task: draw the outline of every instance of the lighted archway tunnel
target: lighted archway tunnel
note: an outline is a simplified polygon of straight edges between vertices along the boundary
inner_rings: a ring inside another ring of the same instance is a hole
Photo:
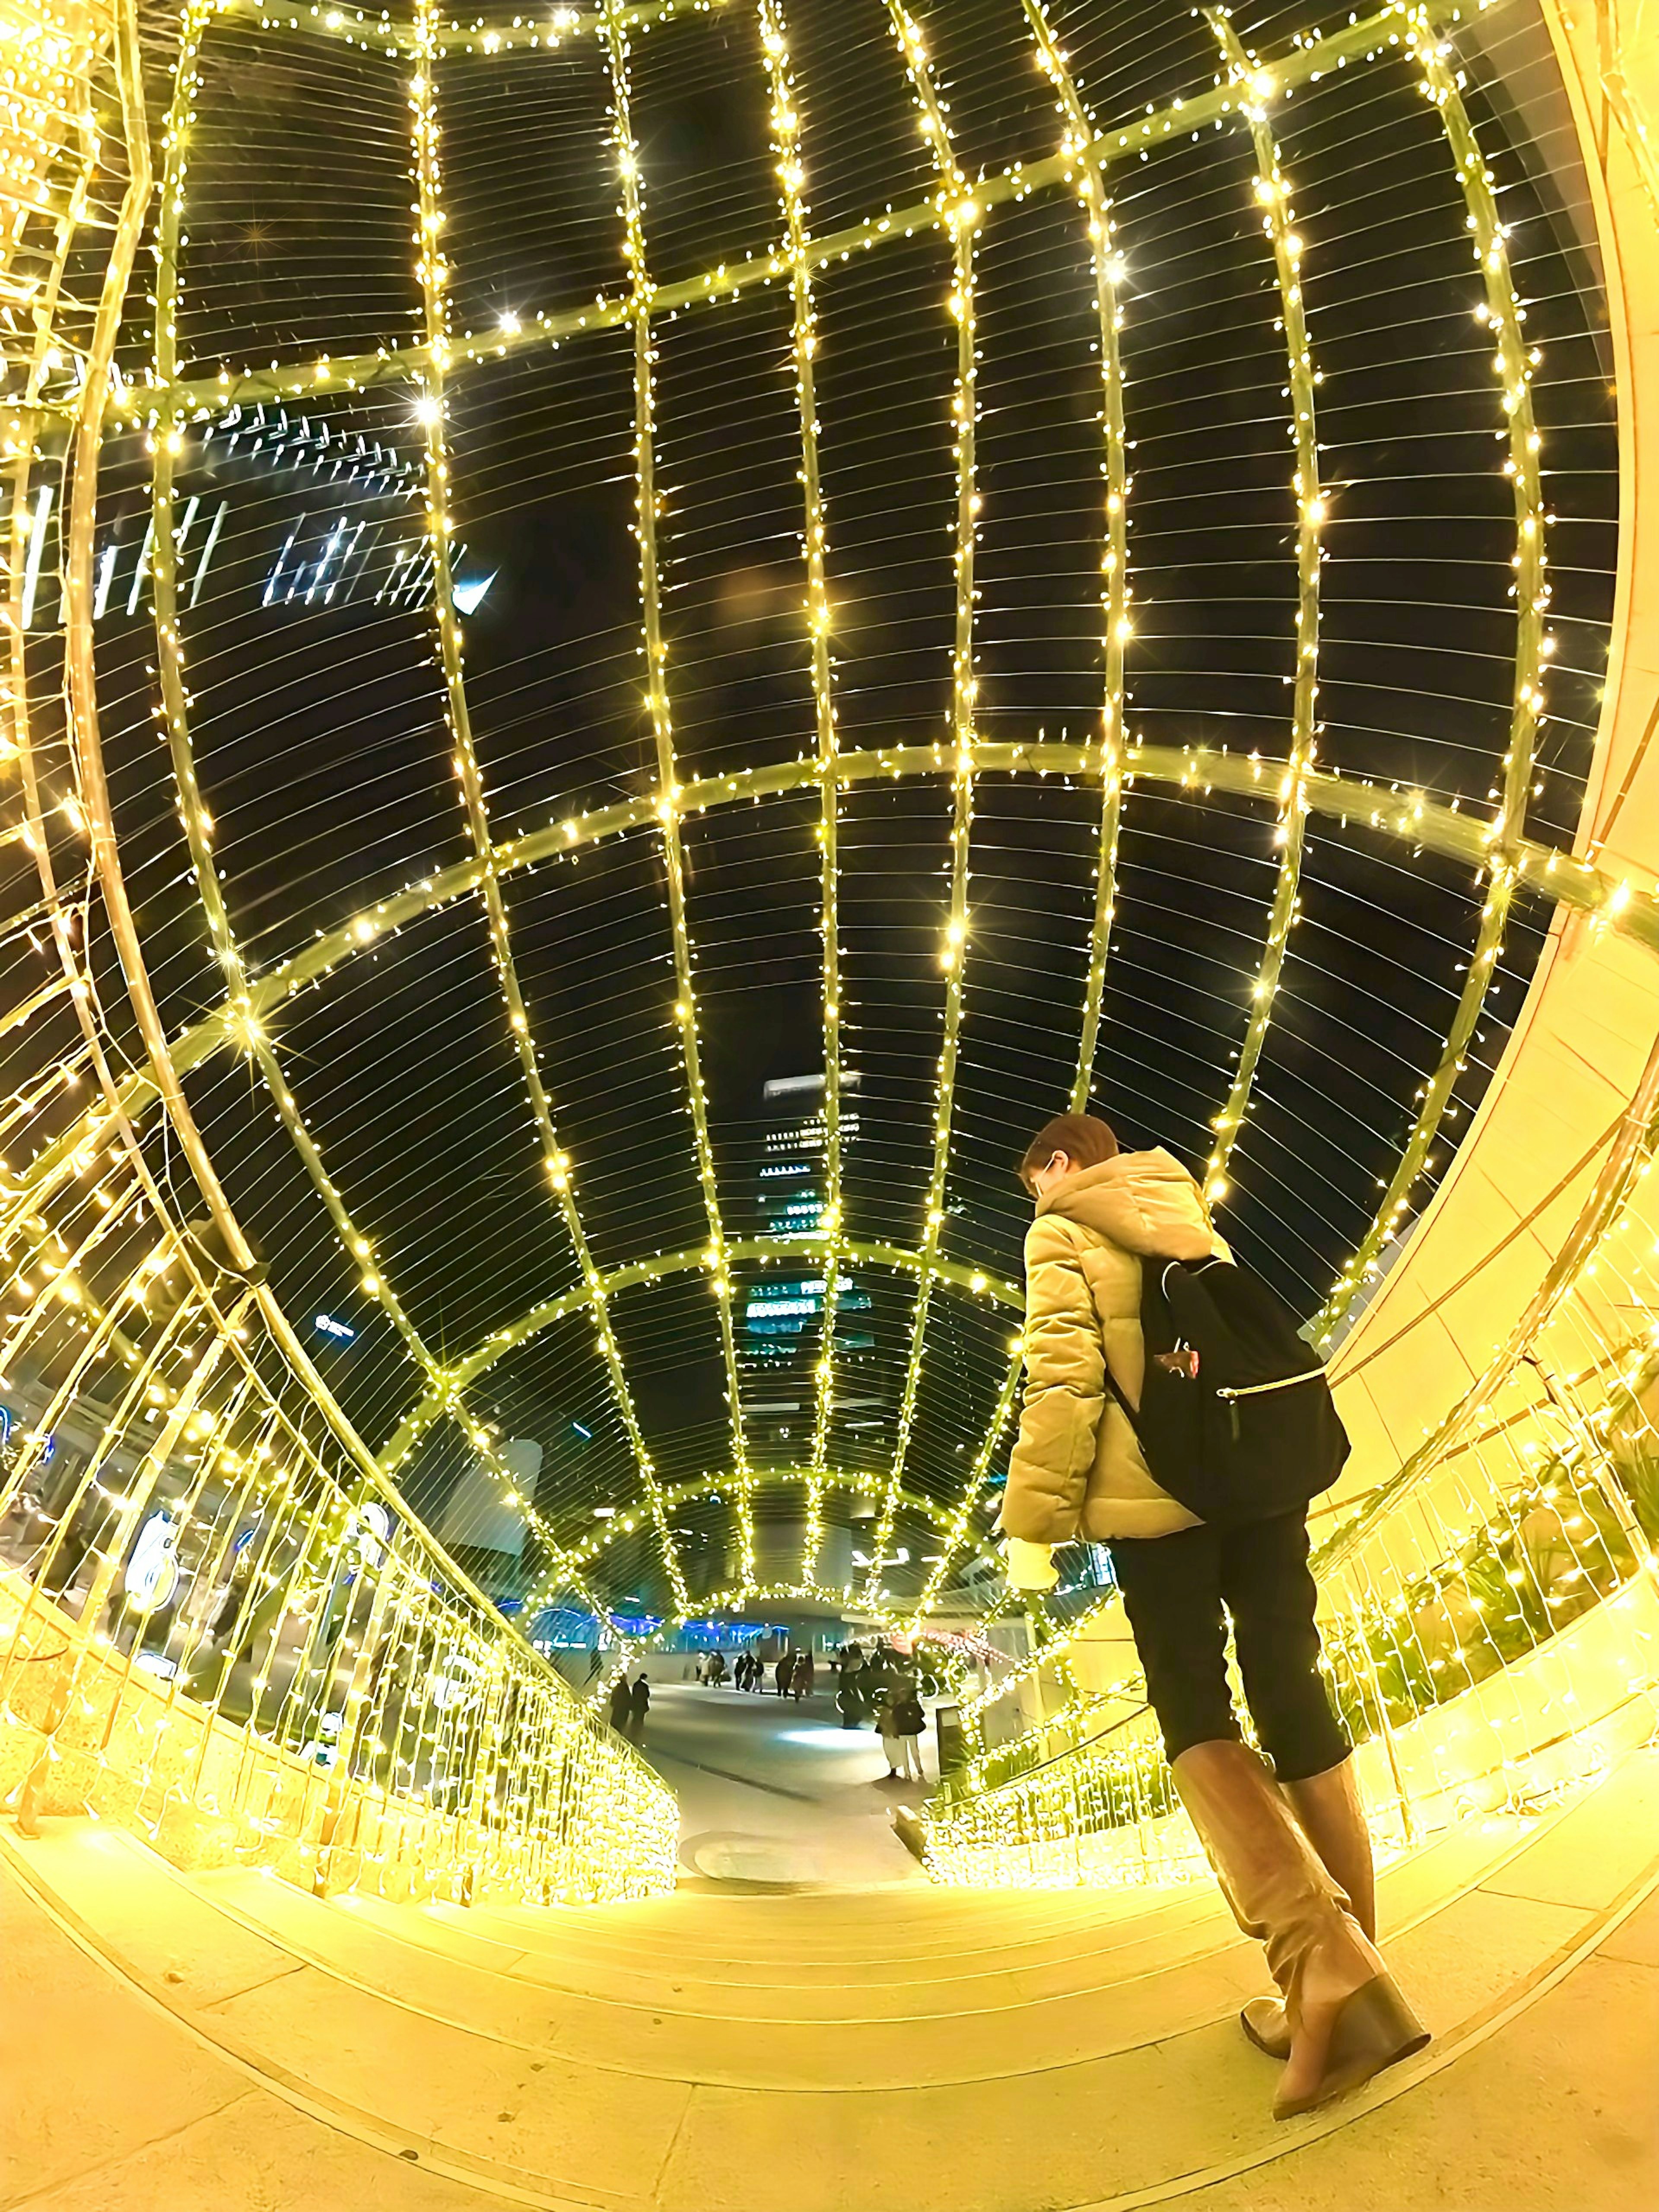
[[[616,1662],[701,1620],[945,1635],[965,1746],[914,1826],[936,1883],[1115,1890],[1191,1867],[1108,1576],[1076,1546],[1044,1619],[1006,1590],[994,1527],[1020,1396],[1020,1151],[1050,1112],[1089,1107],[1200,1175],[1235,1251],[1288,1299],[1331,1365],[1355,1453],[1316,1525],[1328,1664],[1377,1826],[1429,1895],[1461,1817],[1644,1790],[1656,1672],[1655,956],[1653,392],[1659,78],[1639,0],[1174,9],[1116,0],[684,0],[522,14],[8,0],[0,312],[7,489],[0,1752],[19,1881],[94,1942],[98,1893],[42,1832],[88,1811],[184,1869],[270,1868],[313,1896],[536,1908],[657,1896],[675,1879],[670,1795],[601,1717]],[[422,2142],[458,2187],[583,2194],[607,2174],[486,2144],[459,2121]],[[1586,1958],[1652,1872],[1634,1846],[1561,1942]],[[1031,2203],[1104,2201],[1110,2174],[1088,2164],[1031,2181]],[[310,2089],[360,2143],[380,2136],[321,2061]],[[1516,1931],[1494,1990],[1531,1988],[1539,1945]],[[749,2202],[711,2166],[677,2179],[688,2202]]]

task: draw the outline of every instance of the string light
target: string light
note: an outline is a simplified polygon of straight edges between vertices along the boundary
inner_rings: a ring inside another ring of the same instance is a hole
[[[1279,792],[1275,842],[1280,855],[1264,950],[1251,991],[1246,1031],[1225,1103],[1214,1124],[1216,1134],[1205,1175],[1205,1196],[1216,1202],[1226,1195],[1228,1168],[1248,1110],[1251,1087],[1269,1027],[1291,931],[1297,917],[1309,780],[1316,752],[1317,659],[1319,639],[1320,531],[1327,501],[1320,476],[1315,406],[1316,373],[1306,325],[1300,270],[1302,247],[1268,114],[1274,80],[1241,45],[1226,9],[1206,10],[1249,123],[1256,161],[1255,191],[1264,229],[1272,243],[1287,361],[1287,389],[1297,459],[1292,483],[1297,514],[1297,605],[1291,740]]]
[[[161,707],[198,893],[244,1045],[259,1067],[283,1125],[329,1213],[343,1251],[356,1261],[364,1294],[376,1300],[429,1382],[439,1382],[442,1370],[414,1327],[366,1237],[348,1212],[289,1087],[270,1039],[254,1013],[246,970],[222,894],[211,845],[211,822],[199,790],[188,722],[188,699],[177,596],[174,460],[181,444],[177,417],[164,412],[153,432],[151,568]],[[156,252],[155,358],[157,386],[170,390],[175,368],[179,260],[189,145],[199,82],[198,58],[202,32],[219,9],[220,0],[196,0],[181,25],[179,58],[166,129]],[[467,1413],[457,1393],[445,1389],[443,1407],[461,1427],[503,1495],[514,1502],[546,1549],[556,1573],[565,1568],[565,1550],[533,1504],[516,1497],[516,1482],[481,1425]],[[521,1010],[501,915],[492,911],[490,920],[513,1013]],[[459,640],[449,635],[455,685],[459,686]],[[583,1597],[602,1611],[598,1597],[584,1587]],[[427,235],[435,236],[438,224],[422,222]],[[525,1056],[534,1068],[533,1053],[523,1038]],[[434,172],[430,204],[436,204]]]
[[[1461,96],[1461,76],[1450,69],[1429,9],[1414,3],[1406,9],[1407,44],[1421,71],[1424,94],[1438,113],[1455,161],[1485,294],[1481,317],[1498,339],[1494,362],[1502,386],[1516,533],[1515,569],[1516,635],[1513,702],[1498,811],[1486,830],[1487,888],[1473,952],[1444,1048],[1421,1092],[1419,1110],[1388,1183],[1376,1215],[1309,1332],[1316,1346],[1328,1345],[1361,1290],[1377,1273],[1384,1249],[1404,1224],[1497,975],[1507,919],[1520,878],[1516,852],[1523,836],[1543,700],[1544,621],[1551,594],[1545,576],[1546,512],[1532,392],[1531,356],[1521,327],[1525,311],[1516,287],[1493,185]]]
[[[824,1186],[821,1219],[825,1239],[824,1277],[811,1450],[815,1479],[808,1485],[802,1577],[812,1581],[823,1541],[822,1494],[835,1408],[834,1370],[836,1327],[845,1250],[842,1218],[842,1042],[845,1028],[840,959],[837,762],[838,741],[830,647],[832,614],[826,579],[826,519],[819,465],[814,358],[817,344],[798,108],[781,0],[758,0],[760,36],[769,88],[770,129],[787,246],[792,309],[792,339],[804,505],[802,547],[807,588],[804,610],[809,639],[820,801],[820,915],[823,1050]]]
[[[1131,630],[1127,541],[1129,492],[1116,254],[1110,209],[1094,151],[1097,136],[1040,0],[1023,0],[1039,64],[1054,86],[1063,128],[1061,155],[1075,162],[1074,184],[1090,240],[1103,389],[1104,504],[1102,561],[1103,669],[1103,691],[1098,762],[1101,808],[1094,909],[1076,1066],[1068,1105],[1073,1113],[1085,1112],[1092,1084],[1115,900],[1119,843],[1127,751],[1125,653]],[[943,1587],[990,1478],[992,1464],[1012,1414],[1022,1368],[1022,1340],[1016,1337],[993,1411],[934,1570],[924,1583],[913,1618],[919,1623]]]
[[[548,1187],[565,1227],[590,1298],[595,1336],[647,1496],[658,1496],[654,1465],[642,1431],[577,1206],[569,1158],[560,1146],[510,944],[508,925],[481,775],[471,735],[451,566],[452,522],[445,409],[448,265],[443,251],[440,133],[435,106],[434,74],[438,51],[434,0],[417,0],[416,71],[409,85],[417,190],[416,269],[424,300],[428,363],[421,383],[427,466],[427,515],[434,578],[434,601],[450,736],[509,1028],[535,1121]],[[665,1516],[655,1516],[666,1569],[678,1596],[684,1589],[681,1565]]]
[[[627,11],[617,0],[605,0],[603,27],[610,74],[612,135],[620,174],[624,256],[630,276],[635,404],[635,520],[647,682],[646,702],[654,744],[658,783],[653,802],[663,843],[677,993],[673,1015],[686,1084],[696,1164],[708,1228],[707,1263],[717,1304],[729,1411],[744,1577],[753,1578],[754,1540],[747,1443],[737,1364],[730,1267],[718,1191],[700,1050],[693,955],[687,917],[681,806],[668,692],[667,648],[662,628],[657,527],[662,504],[656,477],[652,286],[644,235],[640,162],[631,121]],[[670,1576],[677,1604],[690,1603],[682,1575],[670,1546]]]
[[[877,1589],[893,1530],[896,1509],[915,1421],[937,1260],[943,1238],[956,1073],[964,1006],[964,979],[969,942],[969,871],[976,742],[977,683],[975,665],[975,556],[977,541],[977,352],[974,255],[981,210],[956,155],[945,107],[937,93],[921,33],[901,0],[888,0],[890,21],[939,178],[939,217],[951,242],[952,283],[946,304],[958,331],[951,409],[956,492],[953,560],[955,593],[951,713],[951,818],[947,917],[939,957],[945,978],[942,1042],[934,1081],[932,1158],[924,1198],[920,1274],[890,1468],[873,1534],[866,1596]]]
[[[428,366],[425,347],[383,344],[372,353],[259,369],[248,366],[185,380],[172,395],[181,409],[312,396],[319,391],[366,391],[420,378]],[[520,317],[520,331],[456,334],[447,349],[452,366],[495,361],[629,323],[630,297],[603,295],[577,306]],[[1322,36],[1299,39],[1269,64],[1279,88],[1289,91],[1397,43],[1407,0],[1390,0],[1392,4]],[[1230,119],[1236,106],[1231,87],[1154,107],[1133,124],[1101,133],[1087,150],[1099,163],[1137,160],[1152,146]],[[769,251],[743,256],[689,278],[653,286],[653,311],[659,317],[735,300],[751,287],[789,275],[787,252]],[[912,204],[867,216],[813,239],[807,250],[813,271],[942,224],[943,213],[937,193]],[[1018,164],[977,180],[974,193],[982,212],[1072,185],[1075,156],[1064,150],[1044,161]],[[1497,3],[1492,0],[1437,0],[1424,12],[1433,23],[1454,22]],[[112,399],[112,416],[150,404],[148,395],[137,392]],[[623,9],[624,28],[635,18]]]

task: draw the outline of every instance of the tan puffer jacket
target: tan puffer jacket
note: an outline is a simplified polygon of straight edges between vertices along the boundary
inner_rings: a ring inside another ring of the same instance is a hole
[[[1025,1394],[1018,1437],[1012,1458],[999,1525],[1012,1537],[1038,1543],[1161,1536],[1196,1524],[1196,1518],[1152,1480],[1127,1417],[1105,1386],[1103,1361],[1131,1405],[1139,1403],[1146,1362],[1139,1316],[1143,1255],[1192,1261],[1228,1249],[1216,1235],[1199,1185],[1171,1154],[1159,1149],[1127,1154],[1064,1177],[1041,1200],[1026,1241]]]

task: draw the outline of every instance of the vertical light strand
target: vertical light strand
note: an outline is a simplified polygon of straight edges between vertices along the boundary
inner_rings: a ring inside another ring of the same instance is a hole
[[[806,623],[810,644],[821,805],[819,825],[823,1059],[825,1280],[806,1505],[802,1581],[814,1584],[823,1539],[823,1485],[834,1412],[834,1346],[843,1249],[841,1097],[842,989],[839,957],[837,729],[830,642],[832,617],[826,581],[826,518],[821,485],[814,366],[817,343],[799,115],[781,0],[757,0],[761,40],[770,96],[770,125],[790,274],[793,356],[800,440]]]
[[[53,418],[43,404],[46,388],[63,371],[58,312],[68,260],[85,220],[100,149],[88,76],[94,55],[89,26],[77,42],[64,23],[40,20],[33,42],[13,40],[7,74],[10,198],[49,222],[52,243],[45,267],[27,288],[27,314],[15,307],[0,337],[0,356],[9,381],[20,384],[10,417],[0,430],[0,459],[9,464],[9,510],[5,535],[5,576],[0,623],[4,631],[5,675],[0,677],[0,766],[16,765],[21,787],[19,815],[4,824],[4,842],[19,841],[33,862],[59,975],[6,1011],[5,1030],[21,1030],[40,1011],[67,994],[88,1047],[94,988],[84,950],[94,864],[90,849],[78,871],[79,886],[60,884],[54,863],[44,787],[33,739],[27,637],[43,525],[43,509],[29,501],[42,425]],[[80,838],[89,836],[71,752],[68,763],[69,787],[57,808]],[[21,1221],[41,1223],[0,1169],[0,1195],[18,1206],[0,1217],[8,1242]],[[65,1054],[47,1080],[73,1080],[70,1058]]]
[[[986,1493],[994,1459],[1013,1413],[1022,1371],[1023,1339],[1017,1334],[1010,1342],[1010,1358],[998,1395],[970,1470],[940,1540],[939,1555],[915,1601],[907,1632],[916,1633],[941,1589],[945,1587],[951,1566],[967,1540],[975,1511]]]
[[[178,604],[174,465],[184,439],[176,398],[177,334],[189,145],[194,123],[201,39],[222,0],[193,0],[182,24],[173,89],[163,134],[163,165],[156,234],[155,381],[167,396],[149,440],[152,455],[151,578],[162,716],[198,894],[225,986],[229,1027],[259,1067],[280,1119],[325,1206],[363,1291],[383,1309],[416,1366],[434,1387],[444,1388],[447,1378],[411,1322],[331,1179],[288,1082],[270,1039],[254,1014],[247,971],[222,889],[212,846],[213,823],[199,787],[189,722],[190,701]],[[453,1393],[446,1408],[474,1443],[483,1465],[558,1565],[565,1564],[565,1551],[549,1522],[518,1491],[516,1479]],[[598,1607],[598,1599],[584,1584],[583,1597]]]
[[[1255,194],[1273,255],[1287,366],[1287,388],[1296,458],[1292,486],[1297,503],[1297,603],[1291,738],[1280,786],[1274,840],[1279,857],[1264,949],[1252,988],[1246,1030],[1224,1105],[1214,1120],[1215,1139],[1206,1170],[1205,1194],[1213,1202],[1226,1196],[1230,1161],[1242,1130],[1283,970],[1288,938],[1297,919],[1308,805],[1306,787],[1316,756],[1321,527],[1324,516],[1315,411],[1315,372],[1307,331],[1300,273],[1302,246],[1267,112],[1276,83],[1243,47],[1224,9],[1206,11],[1249,122],[1256,164]]]
[[[1495,360],[1509,450],[1504,470],[1512,483],[1516,544],[1513,561],[1516,629],[1510,720],[1498,809],[1487,829],[1486,894],[1468,967],[1443,1054],[1420,1093],[1419,1111],[1375,1218],[1310,1330],[1315,1345],[1328,1344],[1360,1291],[1376,1273],[1383,1249],[1401,1227],[1417,1180],[1425,1168],[1492,988],[1516,883],[1543,702],[1544,623],[1550,597],[1545,567],[1546,513],[1541,486],[1540,441],[1533,410],[1530,373],[1539,356],[1528,347],[1522,327],[1525,309],[1516,292],[1493,185],[1462,97],[1460,76],[1449,66],[1449,48],[1438,38],[1431,9],[1418,3],[1407,10],[1407,39],[1422,74],[1423,92],[1440,117],[1468,208],[1467,222],[1486,296],[1474,313],[1497,337]]]
[[[1085,1112],[1091,1087],[1115,905],[1127,739],[1125,655],[1132,629],[1127,561],[1128,494],[1124,396],[1120,340],[1122,319],[1117,289],[1121,269],[1114,236],[1111,204],[1092,146],[1097,134],[1041,0],[1022,0],[1039,68],[1050,80],[1064,127],[1060,149],[1086,220],[1094,283],[1101,368],[1105,525],[1102,562],[1103,688],[1099,747],[1101,811],[1093,920],[1078,1061],[1068,1105],[1072,1113]]]
[[[700,1053],[693,957],[687,918],[684,848],[662,621],[657,523],[661,504],[656,482],[652,286],[646,246],[640,167],[631,121],[628,10],[618,0],[605,0],[604,27],[611,83],[613,139],[619,169],[624,256],[630,284],[629,318],[633,337],[637,544],[648,710],[658,773],[657,811],[660,822],[677,989],[673,1014],[684,1063],[697,1168],[709,1233],[706,1260],[718,1306],[729,1405],[743,1585],[753,1586],[755,1570],[751,1483],[736,1356],[730,1264],[721,1218]],[[683,1608],[690,1602],[678,1577],[675,1595]]]
[[[1040,68],[1051,82],[1063,127],[1060,146],[1086,223],[1094,283],[1102,381],[1103,475],[1105,485],[1102,555],[1103,696],[1098,761],[1101,811],[1096,868],[1096,896],[1076,1066],[1068,1105],[1073,1113],[1086,1110],[1092,1085],[1115,898],[1127,743],[1125,659],[1132,631],[1127,550],[1129,476],[1120,334],[1123,321],[1117,289],[1121,272],[1108,197],[1094,145],[1094,126],[1041,0],[1022,0]],[[948,1526],[939,1557],[917,1599],[912,1625],[919,1624],[945,1583],[991,1477],[993,1462],[1014,1407],[1023,1364],[1023,1339],[1017,1334],[989,1423]]]
[[[574,1199],[568,1158],[559,1145],[513,957],[483,783],[471,731],[463,670],[461,638],[453,605],[445,387],[448,354],[447,265],[442,245],[441,163],[434,76],[439,45],[438,11],[432,0],[417,0],[415,72],[409,87],[417,200],[416,268],[423,298],[427,362],[417,380],[417,413],[425,434],[427,525],[431,552],[439,651],[454,760],[509,1025],[542,1147],[544,1167],[592,1303],[595,1333],[616,1401],[652,1506],[669,1579],[678,1602],[687,1602],[679,1556],[661,1502],[653,1461],[642,1435],[606,1304]]]
[[[946,301],[958,332],[952,406],[957,495],[954,538],[955,604],[951,692],[952,810],[948,919],[940,957],[945,976],[943,1040],[936,1073],[932,1159],[925,1197],[923,1235],[919,1249],[919,1279],[891,1463],[875,1528],[866,1596],[874,1600],[892,1529],[918,1403],[936,1260],[941,1249],[969,924],[968,893],[975,745],[975,559],[980,501],[976,487],[977,369],[974,255],[981,211],[956,155],[945,109],[937,95],[921,33],[901,0],[887,0],[889,16],[939,180],[934,200],[952,247],[952,284]]]

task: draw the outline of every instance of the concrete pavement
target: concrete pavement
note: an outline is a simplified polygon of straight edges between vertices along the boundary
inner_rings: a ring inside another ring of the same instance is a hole
[[[681,1804],[681,1860],[688,1878],[721,1886],[846,1887],[921,1879],[920,1868],[891,1829],[894,1806],[920,1803],[935,1771],[932,1742],[922,1738],[927,1784],[891,1783],[879,1740],[868,1723],[856,1731],[841,1727],[830,1690],[822,1687],[799,1705],[770,1691],[748,1693],[653,1678],[652,1706],[642,1750],[677,1794]]]

